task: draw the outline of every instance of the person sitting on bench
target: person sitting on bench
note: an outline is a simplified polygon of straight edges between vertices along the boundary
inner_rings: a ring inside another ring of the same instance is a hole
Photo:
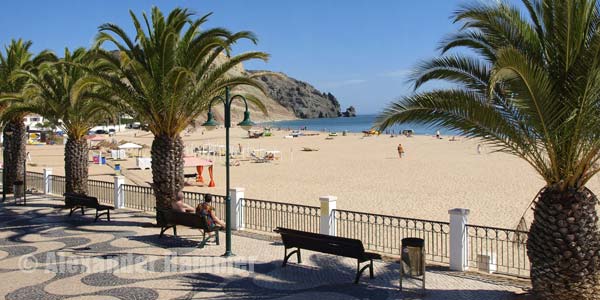
[[[194,208],[187,204],[183,202],[184,196],[183,192],[179,191],[176,195],[175,199],[171,204],[172,210],[179,212],[191,212],[193,213],[195,211]]]
[[[218,229],[224,228],[227,225],[215,215],[214,209],[211,205],[212,199],[212,195],[207,193],[204,197],[204,202],[198,205],[196,209],[196,213],[206,217],[208,227],[212,230],[216,227],[220,227]]]

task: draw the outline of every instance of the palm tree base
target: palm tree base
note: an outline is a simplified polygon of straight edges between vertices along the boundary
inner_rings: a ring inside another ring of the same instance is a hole
[[[71,193],[84,194],[85,196],[88,192],[88,162],[89,158],[88,156],[89,150],[87,142],[84,137],[78,138],[73,138],[69,137],[65,146],[65,191]]]
[[[182,139],[178,136],[174,138],[167,135],[157,135],[153,141],[151,150],[152,162],[153,187],[156,200],[156,208],[167,209],[171,207],[171,203],[175,198],[176,194],[183,189],[184,183],[184,171],[183,173],[184,162],[183,158],[184,152],[184,145]]]
[[[550,187],[542,190],[536,202],[534,213],[534,219],[529,232],[527,249],[531,264],[531,276],[534,293],[542,299],[563,300],[570,300],[574,299],[583,300],[600,299],[600,234],[598,230],[598,218],[596,209],[597,197],[587,188],[576,190],[559,191]]]
[[[4,132],[8,131],[12,132],[10,136],[4,133],[4,155],[5,160],[4,162],[5,166],[4,171],[6,172],[5,183],[6,193],[13,193],[13,186],[15,181],[23,181],[24,177],[24,165],[26,158],[26,127],[23,122],[21,116],[17,117],[6,124]]]

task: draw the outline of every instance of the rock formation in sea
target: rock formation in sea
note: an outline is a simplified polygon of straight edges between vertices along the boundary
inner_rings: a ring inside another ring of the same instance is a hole
[[[351,106],[347,108],[345,112],[342,113],[342,116],[345,117],[356,117],[356,111],[354,107],[352,106]]]

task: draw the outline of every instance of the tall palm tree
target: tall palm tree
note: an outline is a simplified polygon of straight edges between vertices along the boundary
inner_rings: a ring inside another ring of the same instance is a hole
[[[64,158],[65,162],[66,192],[72,192],[82,194],[87,194],[88,162],[88,146],[85,137],[91,128],[103,121],[114,113],[115,101],[109,96],[108,92],[95,85],[83,83],[90,74],[87,69],[98,70],[103,67],[101,63],[95,62],[93,57],[83,48],[79,48],[72,52],[65,48],[64,56],[60,61],[42,63],[36,72],[22,70],[17,73],[19,78],[27,80],[22,92],[0,95],[0,103],[12,102],[10,106],[5,112],[6,118],[27,113],[35,113],[41,115],[53,125],[63,130],[67,135]]]
[[[177,192],[183,188],[183,161],[184,147],[180,133],[202,113],[207,111],[211,99],[220,94],[227,86],[246,85],[254,86],[264,91],[263,87],[253,78],[241,76],[231,76],[227,73],[243,62],[253,59],[267,60],[268,55],[261,52],[250,52],[234,56],[219,64],[215,63],[219,57],[230,53],[231,46],[240,40],[246,39],[256,43],[256,37],[250,32],[245,31],[234,33],[222,28],[214,28],[201,31],[199,27],[206,22],[210,14],[195,20],[189,10],[177,8],[170,12],[166,18],[158,8],[153,7],[150,18],[144,13],[142,24],[134,13],[130,13],[136,32],[135,39],[130,38],[119,26],[112,24],[101,25],[97,40],[98,46],[108,42],[118,49],[116,53],[99,50],[98,55],[112,67],[112,73],[98,75],[98,81],[108,85],[117,97],[127,104],[132,115],[145,124],[155,136],[151,147],[153,184],[158,208],[169,207]]]
[[[31,71],[43,61],[54,58],[50,51],[43,51],[34,57],[30,50],[32,42],[19,39],[17,40],[12,40],[10,44],[5,47],[5,53],[0,53],[0,93],[17,93],[22,90],[27,81],[26,79],[20,78],[14,75],[21,70],[27,70]],[[6,175],[4,184],[4,188],[8,193],[12,192],[14,181],[23,181],[24,172],[23,168],[26,157],[26,128],[23,121],[25,114],[20,115],[15,115],[3,124],[4,156],[4,160]],[[0,109],[4,110],[7,105],[2,105]],[[10,136],[5,132],[11,132]]]
[[[397,123],[414,122],[460,130],[467,136],[482,139],[500,151],[520,157],[535,169],[546,182],[535,202],[534,219],[529,232],[527,249],[531,264],[531,276],[534,292],[543,299],[600,299],[600,235],[598,231],[597,198],[585,185],[599,170],[600,147],[600,7],[596,0],[567,1],[561,0],[522,0],[527,15],[505,3],[464,5],[455,14],[455,21],[464,24],[460,30],[443,41],[441,50],[446,55],[423,63],[416,69],[412,79],[416,87],[433,80],[441,80],[453,83],[452,87],[426,90],[403,98],[387,107],[376,122],[381,129]],[[473,51],[450,54],[445,52],[456,47],[465,47]]]

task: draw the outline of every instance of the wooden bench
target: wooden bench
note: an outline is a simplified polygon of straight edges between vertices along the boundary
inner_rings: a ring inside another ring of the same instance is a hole
[[[173,231],[173,235],[177,237],[177,225],[186,226],[195,229],[201,229],[203,234],[202,240],[199,245],[200,249],[204,247],[210,238],[210,234],[207,238],[206,233],[215,232],[215,241],[218,246],[219,244],[219,227],[209,228],[206,216],[202,216],[194,213],[180,212],[170,210],[158,209],[157,207],[157,223],[161,228],[160,237],[164,236],[165,231],[172,227]]]
[[[81,209],[82,216],[85,214],[84,208],[92,208],[96,209],[96,214],[94,222],[95,222],[103,215],[107,215],[107,220],[110,221],[110,210],[114,210],[114,207],[109,205],[100,204],[97,198],[79,194],[73,193],[65,193],[65,207],[70,209],[69,218],[77,209]]]
[[[373,269],[373,259],[381,259],[381,255],[374,253],[366,252],[361,240],[333,236],[313,233],[278,227],[274,231],[280,234],[285,248],[284,257],[282,267],[285,267],[289,259],[292,255],[296,254],[298,263],[301,263],[301,254],[300,249],[304,249],[312,251],[357,259],[357,271],[354,283],[357,284],[363,272],[368,268],[370,272],[370,278],[374,278]],[[288,253],[288,249],[298,248],[290,253]],[[369,263],[361,268],[361,264],[365,262]]]

